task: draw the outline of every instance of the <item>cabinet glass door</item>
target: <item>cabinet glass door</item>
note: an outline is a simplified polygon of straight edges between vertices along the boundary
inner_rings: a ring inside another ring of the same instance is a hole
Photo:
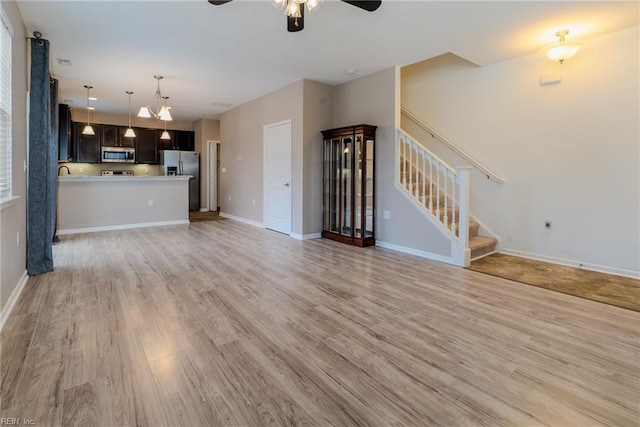
[[[366,156],[364,160],[366,169],[365,172],[366,179],[365,186],[365,196],[364,200],[365,206],[365,237],[372,237],[374,234],[374,190],[374,141],[371,139],[367,139],[365,152]]]
[[[334,139],[329,141],[330,147],[330,184],[328,188],[330,193],[329,214],[329,231],[337,233],[340,231],[340,220],[339,216],[340,202],[340,139]]]
[[[363,189],[362,184],[363,175],[362,154],[362,136],[358,135],[356,139],[354,156],[355,174],[354,178],[355,182],[354,189],[355,189],[354,208],[355,219],[354,224],[355,229],[354,232],[354,236],[358,238],[362,238],[362,193]]]
[[[353,228],[352,206],[353,202],[352,195],[352,159],[353,141],[351,137],[343,137],[341,149],[342,157],[342,196],[341,201],[342,223],[341,234],[347,236],[352,236]]]

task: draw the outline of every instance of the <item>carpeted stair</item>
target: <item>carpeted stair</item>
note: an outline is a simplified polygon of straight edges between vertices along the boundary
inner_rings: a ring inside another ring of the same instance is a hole
[[[470,257],[472,261],[485,256],[494,253],[497,243],[496,239],[492,237],[479,235],[479,223],[469,219],[469,248],[471,252]],[[403,173],[402,169],[400,174],[405,173],[407,182],[413,182],[411,193],[419,204],[423,204],[423,194],[422,190],[423,184],[421,172],[413,172],[410,177],[408,171]],[[427,206],[430,198],[433,207],[437,205],[437,196],[431,192],[434,186],[430,184],[428,179],[425,179],[425,195]],[[440,195],[440,221],[443,221],[445,212],[444,205],[444,195]],[[449,221],[453,214],[457,220],[458,216],[458,209],[447,208],[446,211]],[[458,222],[456,219],[456,229],[458,229]]]

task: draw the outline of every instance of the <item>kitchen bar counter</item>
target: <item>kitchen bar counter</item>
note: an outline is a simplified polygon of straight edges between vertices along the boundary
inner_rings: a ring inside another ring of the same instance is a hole
[[[58,194],[57,235],[168,225],[189,224],[189,176],[89,176],[71,175],[58,177]]]

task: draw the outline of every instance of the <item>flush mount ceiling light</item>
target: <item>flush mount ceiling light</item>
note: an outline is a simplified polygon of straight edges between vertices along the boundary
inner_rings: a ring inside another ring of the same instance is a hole
[[[574,56],[583,45],[583,42],[577,41],[566,42],[565,37],[569,34],[569,30],[562,30],[555,33],[559,40],[557,43],[547,46],[541,50],[551,61],[558,61],[561,65],[566,60]]]
[[[166,99],[162,95],[160,88],[160,81],[164,77],[159,75],[154,75],[154,77],[157,81],[157,88],[155,94],[153,98],[156,104],[156,109],[154,112],[149,105],[141,107],[137,116],[144,118],[151,118],[151,117],[165,121],[173,121],[169,110],[171,107],[166,106]],[[164,105],[163,103],[162,99],[165,99]]]
[[[85,135],[95,135],[95,132],[93,128],[90,124],[90,111],[95,108],[90,106],[90,101],[93,97],[90,97],[90,91],[93,87],[89,85],[84,85],[84,89],[85,87],[87,91],[87,123],[83,129],[82,134]],[[96,99],[98,98],[93,98]]]
[[[124,136],[129,138],[133,138],[136,136],[134,131],[131,126],[131,95],[134,93],[131,91],[127,91],[124,93],[128,94],[128,114],[129,124],[128,128],[125,133]]]

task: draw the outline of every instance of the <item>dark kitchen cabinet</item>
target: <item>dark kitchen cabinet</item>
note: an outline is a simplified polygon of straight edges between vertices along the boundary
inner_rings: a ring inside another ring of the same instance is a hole
[[[101,141],[102,130],[100,125],[91,125],[94,129],[95,135],[83,135],[82,132],[85,124],[76,122],[73,125],[73,132],[75,144],[76,162],[83,163],[100,163]]]
[[[135,128],[136,136],[135,140],[136,148],[136,163],[151,164],[157,164],[159,159],[158,156],[158,146],[159,136],[156,129],[147,129]]]
[[[195,147],[195,143],[194,132],[190,131],[175,131],[175,144],[178,150],[190,151],[194,151]]]
[[[119,146],[126,147],[135,147],[136,141],[136,140],[138,133],[137,129],[133,129],[136,136],[134,137],[126,137],[125,134],[128,128],[129,127],[122,126],[118,126],[118,140]]]
[[[101,131],[102,137],[101,144],[104,146],[119,146],[118,137],[118,127],[113,125],[101,125]]]
[[[132,138],[123,136],[127,129],[127,127],[111,125],[101,125],[102,133],[102,137],[101,144],[104,146],[111,146],[134,147],[135,145],[135,137]]]
[[[59,114],[58,131],[58,161],[65,162],[73,161],[74,155],[72,133],[72,128],[71,111],[69,106],[65,104],[59,104],[58,107]]]
[[[195,139],[193,131],[169,130],[167,131],[172,139],[168,140],[161,140],[160,136],[164,130],[158,130],[158,135],[160,150],[172,150],[195,151]]]

